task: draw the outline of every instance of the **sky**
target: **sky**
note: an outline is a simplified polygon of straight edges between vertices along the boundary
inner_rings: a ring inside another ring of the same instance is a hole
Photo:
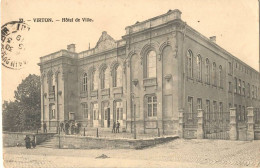
[[[23,69],[19,70],[8,69],[2,66],[2,78],[2,100],[14,100],[14,91],[22,80],[30,74],[35,74],[40,75],[40,69],[38,65],[41,57],[62,49],[66,49],[67,45],[72,43],[76,44],[76,51],[79,52],[88,49],[89,43],[91,47],[95,47],[96,43],[101,35],[102,31],[107,31],[115,40],[119,40],[125,33],[125,27],[165,13],[169,10],[178,9],[182,11],[182,20],[206,37],[217,36],[217,44],[258,71],[259,47],[259,29],[258,0],[158,0],[95,0],[50,0],[46,1],[26,0],[1,0],[1,26],[8,22],[22,18],[25,20],[32,20],[25,22],[30,26],[30,30],[25,37],[26,43],[24,55],[28,63]],[[94,20],[93,22],[57,22],[54,20],[60,20],[63,18],[90,18]],[[52,18],[54,22],[33,22],[33,18]]]

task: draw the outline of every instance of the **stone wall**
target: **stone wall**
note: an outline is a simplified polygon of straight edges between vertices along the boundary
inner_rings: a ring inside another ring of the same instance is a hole
[[[55,134],[51,133],[45,134],[27,133],[21,132],[23,133],[17,132],[3,132],[3,145],[4,147],[21,146],[25,146],[25,142],[24,139],[26,135],[29,135],[32,140],[33,135],[37,136],[36,137],[36,143],[37,145],[43,142],[53,136]]]
[[[54,146],[58,148],[77,149],[111,149],[115,148],[120,149],[140,149],[158,144],[170,141],[175,139],[179,137],[177,136],[173,136],[156,138],[144,139],[136,139],[138,140],[132,139],[113,139],[105,138],[85,137],[65,136],[61,136],[55,135],[56,146]]]

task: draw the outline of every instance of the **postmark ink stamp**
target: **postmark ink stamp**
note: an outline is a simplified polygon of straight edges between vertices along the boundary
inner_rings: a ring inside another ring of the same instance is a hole
[[[1,41],[2,41],[1,45],[1,49],[2,65],[8,68],[18,70],[24,67],[27,63],[27,58],[25,52],[25,47],[26,49],[24,37],[30,29],[30,26],[24,22],[21,18],[20,21],[12,21],[5,24],[1,27]]]

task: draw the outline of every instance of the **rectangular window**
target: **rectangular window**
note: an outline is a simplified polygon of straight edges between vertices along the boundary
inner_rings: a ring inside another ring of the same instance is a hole
[[[232,104],[230,103],[229,102],[229,107],[228,112],[230,109],[231,107],[232,109]]]
[[[245,82],[243,80],[242,87],[242,95],[245,96]]]
[[[252,98],[254,98],[254,85],[252,85],[252,90],[251,88],[252,92]]]
[[[55,109],[55,105],[53,104],[52,103],[49,107],[49,111],[50,119],[55,119],[56,117]]]
[[[155,96],[151,96],[147,97],[147,103],[148,117],[153,117],[157,116],[157,97]]]
[[[229,74],[232,74],[232,64],[233,63],[229,62]]]
[[[232,92],[232,82],[229,82],[229,90],[227,91]]]
[[[213,110],[212,117],[214,120],[218,110],[216,109],[218,109],[217,106],[217,102],[215,101],[213,101]]]
[[[105,112],[105,118],[103,119],[108,120],[108,109],[106,107]]]
[[[98,105],[99,104],[95,103],[93,105],[93,120],[98,120],[99,118],[99,114]]]
[[[207,117],[205,118],[210,119],[210,100],[206,100],[206,115]]]
[[[83,115],[84,118],[88,118],[88,104],[87,103],[83,103],[82,105]]]
[[[123,106],[122,101],[117,101],[116,104],[116,116],[117,118],[115,119],[119,120],[123,120]]]
[[[238,86],[238,94],[241,94],[241,79],[239,79]]]
[[[234,87],[234,92],[237,93],[237,78],[235,76],[234,81],[235,85],[234,83],[235,86]]]
[[[221,101],[219,104],[219,112],[222,113],[223,113],[223,103]]]
[[[192,118],[193,112],[193,97],[188,97],[188,118]]]
[[[69,115],[69,120],[75,120],[75,113],[74,112],[70,112]]]
[[[202,109],[202,100],[203,99],[199,98],[197,100],[197,109]]]
[[[241,105],[239,105],[238,108],[238,113],[237,111],[238,115],[237,114],[238,118],[238,121],[242,121],[242,120],[241,116],[242,118],[241,110]]]

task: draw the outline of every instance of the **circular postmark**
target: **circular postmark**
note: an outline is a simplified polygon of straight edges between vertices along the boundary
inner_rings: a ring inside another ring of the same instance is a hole
[[[2,65],[8,68],[18,70],[22,68],[27,64],[27,60],[25,54],[25,47],[24,38],[26,34],[30,29],[29,25],[23,22],[17,21],[13,21],[5,24],[1,27],[1,41],[2,41],[1,45],[1,49]]]

